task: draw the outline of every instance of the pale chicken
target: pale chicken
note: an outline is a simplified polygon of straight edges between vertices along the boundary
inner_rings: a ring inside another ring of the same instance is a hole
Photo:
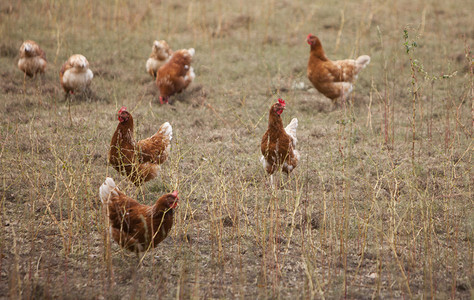
[[[19,50],[19,54],[20,58],[18,62],[18,66],[21,71],[26,75],[30,77],[36,76],[37,72],[38,73],[44,74],[46,69],[47,63],[45,52],[41,49],[37,43],[31,40],[26,40],[21,46]]]
[[[171,57],[173,52],[165,40],[161,40],[159,41],[155,40],[152,47],[152,51],[146,63],[146,70],[152,77],[156,78],[158,70],[161,66],[168,62]]]
[[[90,85],[93,78],[93,72],[89,68],[89,63],[85,56],[79,54],[75,54],[70,57],[63,65],[60,71],[60,81],[61,85],[66,93],[65,97],[67,98],[69,94],[80,93],[88,90]]]

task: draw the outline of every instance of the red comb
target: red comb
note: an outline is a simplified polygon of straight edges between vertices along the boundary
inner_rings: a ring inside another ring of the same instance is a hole
[[[307,39],[311,38],[312,36],[312,34],[308,34]]]
[[[284,106],[286,105],[285,101],[283,99],[279,98],[278,101],[278,102]]]
[[[172,196],[176,197],[177,199],[178,197],[178,191],[176,190],[172,192]]]
[[[118,114],[122,113],[122,112],[127,110],[128,109],[124,106],[122,106],[120,110],[119,109]]]

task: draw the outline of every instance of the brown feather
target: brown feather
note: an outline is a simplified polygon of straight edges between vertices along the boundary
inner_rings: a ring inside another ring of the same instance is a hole
[[[116,188],[115,193],[111,193],[109,198],[106,203],[109,217],[112,237],[120,246],[128,250],[136,252],[146,251],[149,247],[153,248],[166,238],[173,225],[173,212],[177,198],[177,194],[166,194],[160,197],[153,206],[143,205],[132,199]]]
[[[121,113],[128,118],[124,121],[119,123],[112,138],[109,153],[109,163],[120,173],[127,176],[137,186],[156,177],[159,166],[158,165],[164,163],[168,157],[171,138],[171,134],[166,136],[162,130],[163,124],[160,128],[152,137],[142,140],[137,143],[134,138],[134,127],[132,115],[129,112],[125,111]]]
[[[273,174],[280,166],[285,173],[289,173],[297,166],[298,159],[293,146],[293,138],[287,134],[283,125],[281,117],[277,112],[281,107],[279,103],[275,103],[270,109],[269,116],[268,128],[262,138],[261,145],[261,151],[263,156],[267,163],[266,170],[269,174]]]
[[[176,51],[168,62],[159,68],[156,79],[156,84],[160,90],[160,94],[163,98],[167,98],[177,93],[181,93],[192,81],[192,78],[187,78],[185,81],[185,77],[191,69],[185,69],[185,65],[191,68],[192,57],[188,54],[186,54],[187,50],[184,49]]]
[[[307,40],[311,47],[310,55],[307,68],[307,76],[316,89],[327,97],[333,100],[348,95],[352,89],[352,82],[356,79],[358,74],[369,62],[360,63],[359,60],[348,59],[344,60],[332,61],[326,56],[321,43],[319,39],[315,36],[310,35]],[[367,55],[368,61],[370,61],[370,59]]]

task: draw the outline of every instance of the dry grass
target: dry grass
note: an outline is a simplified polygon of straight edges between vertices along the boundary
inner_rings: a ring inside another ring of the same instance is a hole
[[[187,1],[80,1],[5,1],[0,4],[0,46],[1,166],[0,297],[22,298],[257,298],[470,298],[473,294],[473,236],[474,216],[472,188],[473,78],[471,49],[474,38],[471,1],[333,1],[260,1]],[[112,176],[123,190],[149,204],[161,194],[178,188],[182,199],[171,235],[137,265],[136,258],[108,240],[97,189],[107,176]],[[137,138],[149,137],[165,120],[173,124],[174,136],[171,159],[163,165],[162,176],[137,190],[107,165],[107,150],[117,123],[115,113],[124,104],[134,113]],[[329,57],[337,59],[369,53],[373,60],[359,77],[352,100],[337,109],[313,89],[293,90],[294,81],[309,84],[305,74],[309,49],[304,40],[308,32],[320,36]],[[291,177],[281,176],[283,187],[273,192],[258,160],[260,139],[266,129],[268,109],[278,96],[286,99],[288,109],[283,113],[284,124],[296,116],[299,120],[298,138],[302,161]],[[154,39],[166,39],[173,49],[195,47],[196,82],[170,106],[159,106],[155,87],[144,68]],[[72,125],[57,75],[62,62],[76,52],[87,56],[94,74],[92,97],[74,99],[71,107]],[[17,68],[17,50],[24,39],[35,39],[46,52],[49,64],[45,78],[23,82],[23,76]]]

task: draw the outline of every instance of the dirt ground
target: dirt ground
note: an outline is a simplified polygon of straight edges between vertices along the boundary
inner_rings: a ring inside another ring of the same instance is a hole
[[[404,298],[473,299],[473,246],[473,80],[472,47],[474,39],[473,1],[292,1],[111,1],[5,1],[0,4],[0,175],[0,298],[120,299],[124,298],[191,299],[286,299],[290,298],[321,299],[399,299]],[[141,261],[109,239],[98,191],[106,176],[113,177],[123,191],[145,204],[151,204],[161,195],[177,189],[181,195],[171,233],[159,246],[145,254]],[[152,135],[164,121],[174,126],[170,159],[162,165],[160,176],[137,189],[106,163],[111,138],[118,124],[116,113],[123,104],[134,114],[136,140]],[[360,73],[349,101],[334,103],[315,90],[305,75],[310,50],[304,38],[310,33],[319,36],[330,59],[354,58],[363,54],[371,55],[371,63]],[[282,116],[285,125],[295,116],[299,120],[297,148],[302,155],[298,166],[290,176],[278,174],[279,190],[272,189],[260,162],[260,141],[268,125],[268,109],[281,96],[288,105]],[[159,92],[144,66],[154,40],[166,39],[173,49],[195,47],[196,54],[192,64],[197,78],[186,91],[171,98],[171,105],[159,105]],[[66,102],[58,75],[63,61],[76,52],[86,56],[94,73],[90,95],[76,95]],[[45,75],[26,79],[17,67],[19,46],[25,39],[33,39],[46,51],[48,66]]]

